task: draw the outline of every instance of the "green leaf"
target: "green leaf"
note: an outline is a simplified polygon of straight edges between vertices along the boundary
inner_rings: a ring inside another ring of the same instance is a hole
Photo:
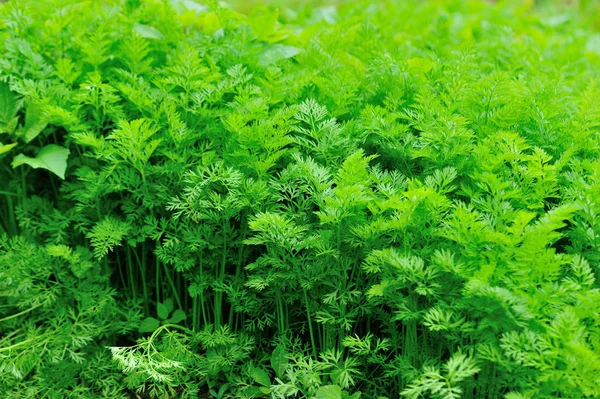
[[[276,34],[277,24],[279,13],[278,9],[272,9],[268,10],[264,10],[261,15],[255,16],[249,20],[250,26],[252,30],[259,40],[270,41],[279,39]]]
[[[287,352],[285,347],[280,344],[275,349],[272,354],[271,359],[271,365],[276,374],[277,377],[282,378],[285,371],[287,367],[289,361]]]
[[[169,313],[171,313],[173,311],[174,307],[174,302],[172,298],[167,298],[163,303],[166,308],[167,308],[168,312]]]
[[[198,3],[192,0],[170,0],[170,5],[174,8],[181,14],[184,10],[192,10],[197,13],[201,13],[209,11],[210,9],[208,6]]]
[[[134,26],[133,30],[141,36],[145,38],[156,39],[165,39],[165,36],[159,31],[153,27],[152,26],[136,23]]]
[[[266,396],[263,394],[269,394],[272,390],[269,388],[253,386],[250,386],[245,389],[244,388],[244,393],[245,397],[252,398],[263,398]]]
[[[264,66],[268,66],[276,63],[282,60],[290,58],[295,56],[301,52],[301,49],[293,46],[288,46],[280,44],[276,44],[269,47],[261,53],[259,61],[259,65]]]
[[[141,333],[146,333],[155,331],[160,325],[160,323],[157,319],[150,317],[148,317],[142,321],[138,330]]]
[[[87,238],[91,239],[94,255],[97,259],[101,259],[105,256],[117,246],[121,245],[122,240],[127,234],[130,228],[130,227],[127,223],[123,222],[112,216],[107,216],[102,220],[95,224],[91,231],[86,234]]]
[[[9,151],[17,145],[17,143],[14,143],[5,145],[1,143],[0,144],[0,155],[1,155],[8,152]]]
[[[323,386],[319,388],[316,394],[315,399],[342,399],[342,388],[336,385],[326,385],[328,386]]]
[[[33,103],[28,106],[26,110],[24,132],[23,132],[25,141],[28,143],[37,137],[46,127],[48,123],[44,120],[42,110],[42,108],[39,104]]]
[[[268,387],[271,385],[271,381],[269,376],[267,372],[265,370],[258,368],[253,368],[251,372],[251,375],[254,381],[259,384],[263,386]]]
[[[331,5],[327,6],[318,7],[313,10],[313,14],[312,18],[316,21],[323,21],[329,24],[335,24],[338,19],[338,11],[336,6]]]
[[[408,60],[407,63],[411,71],[417,73],[426,73],[430,71],[434,66],[434,62],[428,59],[420,58],[416,57],[418,58],[413,58]]]
[[[67,165],[67,161],[70,151],[62,146],[52,144],[42,148],[35,158],[28,157],[23,154],[20,154],[15,157],[12,163],[12,167],[15,168],[21,165],[26,164],[35,169],[40,168],[48,170],[63,179],[65,178],[65,173]]]
[[[187,319],[187,317],[184,311],[180,309],[179,309],[175,311],[170,319],[169,318],[170,323],[172,323],[176,324],[182,321]]]
[[[391,281],[387,280],[383,280],[380,284],[376,284],[371,287],[368,291],[367,294],[369,298],[375,297],[379,297],[383,296],[386,288],[391,285]]]
[[[597,55],[600,55],[600,34],[598,33],[594,33],[596,34],[592,34],[587,38],[587,42],[585,47],[586,51],[594,53]]]
[[[19,103],[16,96],[10,89],[8,83],[0,81],[0,133],[4,133],[7,132],[12,133],[17,123],[16,115],[19,109]]]
[[[157,313],[160,319],[165,320],[168,318],[170,312],[165,304],[158,302],[157,309]]]

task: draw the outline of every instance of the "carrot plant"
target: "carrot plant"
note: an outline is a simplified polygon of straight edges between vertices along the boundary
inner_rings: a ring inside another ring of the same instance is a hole
[[[0,3],[0,254],[0,393],[2,398],[106,398],[501,399],[600,398],[600,106],[600,31],[595,18],[600,10],[593,1],[572,5],[528,2],[364,0],[300,6],[297,2],[244,6],[206,0],[12,0]]]

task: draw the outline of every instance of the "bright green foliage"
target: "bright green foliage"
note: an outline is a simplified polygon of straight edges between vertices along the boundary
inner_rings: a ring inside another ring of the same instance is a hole
[[[281,6],[235,6],[210,0],[12,0],[0,3],[0,264],[0,398],[105,398],[500,399],[600,398],[600,42],[599,7],[589,0],[570,7],[530,1],[426,0],[347,1],[301,7],[294,1],[276,1]]]

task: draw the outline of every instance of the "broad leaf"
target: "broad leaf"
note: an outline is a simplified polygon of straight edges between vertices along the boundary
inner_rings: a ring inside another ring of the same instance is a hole
[[[282,378],[284,374],[287,367],[289,361],[287,352],[285,347],[280,344],[275,349],[272,354],[271,359],[271,365],[277,376],[277,377]]]
[[[420,58],[417,57],[407,60],[407,63],[411,71],[417,73],[428,73],[434,66],[434,62],[428,59]]]
[[[184,12],[184,10],[191,10],[197,13],[201,13],[206,12],[210,10],[208,6],[199,3],[192,0],[170,0],[170,5],[174,8],[180,13]]]
[[[294,57],[301,52],[301,49],[293,46],[289,46],[278,44],[276,44],[271,46],[261,53],[259,63],[262,66],[268,66],[276,63],[282,60]]]
[[[34,139],[45,129],[47,125],[47,121],[43,118],[42,108],[39,104],[33,103],[28,106],[26,110],[24,132],[23,132],[25,141],[29,143]]]
[[[35,169],[40,168],[48,170],[63,179],[65,178],[65,173],[67,165],[67,160],[70,152],[66,148],[56,145],[51,144],[42,148],[34,159],[33,158],[20,154],[15,157],[12,163],[12,167],[15,168],[24,164],[28,165]]]
[[[7,132],[12,133],[17,124],[16,114],[17,114],[19,107],[19,102],[16,96],[10,89],[8,83],[0,81],[0,133],[5,133]]]
[[[165,37],[162,33],[153,27],[152,26],[136,23],[134,26],[133,30],[141,36],[145,38],[156,39],[164,39]]]
[[[336,385],[326,385],[328,386],[323,386],[319,388],[316,394],[315,399],[342,399],[342,388]]]
[[[244,389],[244,393],[245,397],[250,398],[265,398],[265,394],[269,394],[271,391],[269,388],[253,386],[250,386]]]
[[[14,143],[5,145],[1,143],[0,144],[0,155],[1,155],[8,152],[9,151],[17,145],[17,143]]]
[[[187,319],[187,317],[184,311],[180,309],[179,309],[175,311],[172,316],[169,320],[170,323],[172,323],[176,324],[182,321]]]
[[[167,309],[168,313],[170,313],[173,311],[174,307],[174,302],[172,298],[167,298],[163,303],[163,304]]]
[[[157,319],[150,317],[148,317],[142,321],[138,330],[141,333],[146,333],[155,331],[160,325],[160,323]]]
[[[157,313],[160,319],[164,320],[168,318],[170,312],[165,304],[159,302],[157,306]]]
[[[271,381],[268,374],[265,370],[258,368],[253,368],[251,374],[252,377],[255,382],[263,386],[268,387],[271,385]]]
[[[277,30],[277,24],[279,13],[277,9],[272,9],[268,10],[264,10],[260,15],[253,16],[249,21],[252,30],[259,40],[269,41],[274,42],[284,37],[277,35],[276,28]]]

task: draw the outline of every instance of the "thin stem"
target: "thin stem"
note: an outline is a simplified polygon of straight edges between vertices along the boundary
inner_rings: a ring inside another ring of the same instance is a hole
[[[9,346],[0,348],[0,352],[10,351],[11,350],[18,347],[28,344],[32,342],[35,342],[38,337],[34,337],[36,338],[31,338]],[[43,343],[48,341],[48,338],[41,342]]]
[[[317,353],[315,341],[313,328],[312,323],[312,319],[310,309],[307,292],[305,288],[303,291],[304,300],[307,314],[309,330],[313,355],[315,358],[317,355]]]
[[[127,287],[127,283],[125,277],[123,273],[123,269],[122,264],[120,257],[118,253],[115,254],[115,255],[117,259],[117,266],[122,285],[125,290]]]
[[[132,262],[131,251],[132,251],[130,247],[127,247],[126,251],[127,255],[127,270],[129,275],[130,285],[130,286],[134,301],[138,300],[137,299],[137,290],[135,284],[135,279],[133,273],[133,267]],[[145,305],[145,311],[148,312],[148,311]]]
[[[218,280],[221,286],[224,283],[226,266],[228,246],[227,245],[227,239],[226,234],[228,230],[224,222],[222,225],[222,231],[224,236],[222,241],[224,242],[221,257],[221,262],[220,267],[218,273]],[[215,312],[215,323],[217,327],[221,326],[223,322],[223,316],[222,312],[223,308],[223,292],[221,291],[221,287],[219,287],[219,291],[215,295],[215,302],[214,306]]]
[[[0,323],[20,316],[28,313],[42,306],[43,305],[39,304],[37,305],[32,307],[15,314],[0,319]]]
[[[193,331],[186,327],[175,324],[165,324],[156,329],[150,337],[148,341],[150,345],[158,335],[159,334],[163,331],[169,328],[173,328],[178,329],[190,334],[193,334]]]
[[[341,260],[341,254],[342,250],[341,246],[341,229],[342,227],[340,222],[337,228],[336,236],[337,246],[338,263],[338,267],[340,271],[340,292],[343,296],[346,292],[347,288],[347,273]],[[338,350],[342,350],[343,348],[342,342],[344,337],[344,329],[341,325],[338,329]],[[342,316],[346,314],[346,303],[342,298],[341,311]]]
[[[163,263],[163,268],[169,284],[171,288],[176,301],[179,308],[182,309],[182,304],[180,300],[179,293],[179,292],[175,286],[173,279],[166,264]],[[157,259],[157,264],[159,264],[159,262]],[[158,277],[158,272],[157,275]]]
[[[156,300],[158,303],[161,299],[160,296],[160,280],[161,282],[160,275],[160,266],[158,257],[156,257],[155,260],[155,290]]]
[[[283,335],[284,331],[284,323],[283,325],[284,319],[284,314],[281,293],[282,292],[278,290],[276,293],[276,301],[277,315],[277,319],[278,331],[280,335]]]
[[[208,322],[209,316],[206,309],[205,304],[204,290],[202,288],[200,291],[200,304],[204,326],[208,325]],[[203,274],[203,260],[202,253],[200,256],[199,263],[200,281],[204,281]]]
[[[15,215],[14,210],[13,200],[11,196],[7,196],[7,205],[8,209],[7,220],[7,226],[10,230],[10,234],[16,235],[17,233],[17,226],[16,221],[14,215]]]
[[[195,296],[192,299],[192,328],[194,332],[198,332],[198,298],[199,297]]]
[[[143,297],[144,299],[144,308],[146,313],[150,312],[149,311],[149,303],[148,298],[149,298],[147,286],[146,281],[146,262],[147,258],[145,249],[145,244],[142,244],[142,258],[139,257],[136,250],[134,249],[131,251],[133,254],[138,264],[141,276]]]

